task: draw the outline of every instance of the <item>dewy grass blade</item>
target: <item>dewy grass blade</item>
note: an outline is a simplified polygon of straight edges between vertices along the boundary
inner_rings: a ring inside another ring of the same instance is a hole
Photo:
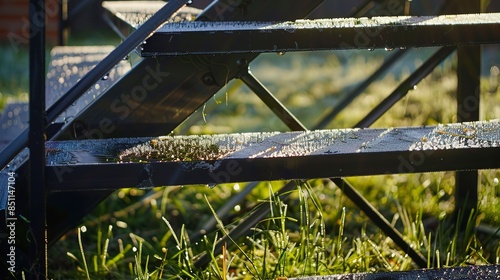
[[[82,257],[82,261],[84,266],[84,271],[88,280],[90,280],[90,277],[86,259],[81,236],[82,230],[86,232],[86,228],[85,227],[81,227],[79,228],[78,229],[78,243],[79,241],[80,252]]]
[[[214,256],[216,240],[218,239],[218,235],[216,232],[215,236],[214,241],[213,243],[209,241],[207,236],[205,235],[203,238],[204,242],[205,240],[206,249],[207,247],[206,252],[210,257],[211,261],[212,260],[211,264],[210,264],[213,271],[218,277],[219,278],[221,278],[221,271],[219,266],[215,254]]]
[[[165,217],[162,217],[162,219],[166,224],[171,232],[174,239],[175,239],[178,249],[180,249],[182,245],[179,240],[179,239],[176,234],[171,225]]]
[[[108,250],[110,238],[112,233],[112,225],[109,225],[108,230],[107,237],[105,241],[103,252],[101,256],[102,262],[102,264],[101,264],[103,268],[107,269],[106,262],[108,254]]]
[[[222,247],[222,279],[225,280],[226,280],[227,267],[226,266],[226,243],[224,243]]]
[[[116,263],[124,258],[126,253],[130,251],[132,249],[132,245],[131,244],[127,244],[125,248],[118,253],[113,259],[107,261],[106,266],[106,267],[110,267],[115,265]]]
[[[255,265],[252,260],[246,253],[232,238],[229,234],[224,225],[217,215],[215,211],[209,201],[206,195],[204,195],[205,200],[208,206],[215,218],[221,230],[224,234],[237,248],[244,256],[251,265],[254,272],[248,271],[255,277],[259,277],[257,278],[262,279],[259,276],[257,267]]]

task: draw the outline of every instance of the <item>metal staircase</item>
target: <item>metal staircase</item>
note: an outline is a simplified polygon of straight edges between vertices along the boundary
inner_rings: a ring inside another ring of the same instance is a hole
[[[412,249],[382,215],[360,196],[353,186],[340,179],[347,176],[445,171],[466,171],[463,181],[475,182],[471,170],[500,168],[500,121],[479,121],[472,112],[456,124],[421,127],[372,129],[367,128],[447,57],[458,48],[460,65],[465,52],[475,63],[478,45],[500,43],[500,13],[477,14],[471,9],[467,14],[436,17],[400,16],[361,18],[358,12],[350,18],[300,21],[324,1],[296,1],[291,6],[288,0],[262,1],[215,1],[203,11],[184,6],[186,1],[167,2],[104,2],[109,22],[124,41],[119,47],[58,47],[53,50],[45,90],[47,124],[42,129],[46,136],[43,154],[45,183],[40,184],[47,200],[44,209],[33,208],[32,182],[38,179],[29,173],[30,156],[24,148],[29,147],[26,104],[11,105],[4,111],[1,125],[5,132],[0,139],[5,148],[0,154],[2,164],[0,198],[7,223],[9,190],[3,186],[11,174],[16,174],[16,217],[47,220],[48,237],[39,231],[34,231],[34,241],[52,244],[114,190],[126,187],[150,188],[157,186],[272,180],[330,178],[422,268],[428,264],[424,256]],[[357,88],[310,131],[248,71],[249,65],[260,53],[373,48],[400,49],[376,72]],[[232,134],[207,136],[166,136],[197,110],[232,79],[241,79],[293,132]],[[352,129],[319,130],[400,57],[409,48],[443,46]],[[28,269],[46,257],[42,245],[33,256],[33,244],[19,239],[17,256],[20,269]],[[464,82],[459,85],[459,108],[463,108],[474,96],[479,73],[461,73]],[[252,216],[232,233],[236,236],[245,234],[255,220]],[[17,219],[17,230],[31,231],[32,224],[24,219]],[[378,1],[357,1],[359,12]],[[448,0],[442,10],[459,13]],[[140,56],[131,65],[127,59],[132,51]],[[32,273],[38,276],[46,273],[42,267]],[[9,236],[8,228],[2,228],[4,241]],[[157,29],[164,20],[163,16],[170,18],[170,22]],[[254,216],[265,215],[265,207]],[[197,264],[204,266],[207,260],[203,258]],[[473,199],[466,202],[475,207]]]

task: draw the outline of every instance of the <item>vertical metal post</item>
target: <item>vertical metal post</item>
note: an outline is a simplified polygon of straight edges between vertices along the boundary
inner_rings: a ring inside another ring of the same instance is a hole
[[[457,48],[457,77],[458,81],[457,90],[457,122],[462,122],[475,121],[479,120],[480,88],[481,50],[481,45],[466,46]],[[455,212],[454,216],[461,229],[465,229],[470,215],[477,209],[478,203],[478,185],[479,179],[478,170],[466,171],[456,172],[455,203]],[[455,13],[476,13],[480,12],[481,6],[481,1],[477,0],[469,1],[456,1]]]
[[[45,137],[44,132],[46,124],[45,99],[45,28],[46,20],[44,0],[30,0],[29,12],[31,37],[30,41],[29,60],[29,79],[30,83],[29,92],[29,151],[30,155],[29,168],[29,205],[30,209],[29,214],[29,229],[28,238],[30,243],[29,264],[29,279],[45,279],[48,271],[47,264],[46,219],[45,166]]]
[[[457,92],[457,122],[464,122],[479,120],[480,84],[481,46],[471,46],[469,47],[460,47],[457,52],[458,57],[457,74],[458,81]],[[464,171],[456,172],[455,205],[455,217],[459,218],[460,227],[465,228],[468,220],[473,211],[477,210],[478,202],[478,185],[479,179],[478,170],[472,171]]]

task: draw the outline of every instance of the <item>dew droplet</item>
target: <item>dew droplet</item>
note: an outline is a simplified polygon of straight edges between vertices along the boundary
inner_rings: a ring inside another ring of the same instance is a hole
[[[286,53],[282,51],[276,53],[280,56],[282,56]]]
[[[207,184],[207,186],[208,188],[212,189],[217,185],[212,183],[211,184]]]
[[[389,51],[390,52],[394,50],[394,48],[391,48],[387,47],[386,46],[385,51]]]
[[[102,80],[108,80],[109,78],[109,73],[105,74],[101,79]]]
[[[64,117],[63,121],[65,122],[63,123],[67,123],[71,121],[74,117],[75,116],[67,116],[69,117]]]

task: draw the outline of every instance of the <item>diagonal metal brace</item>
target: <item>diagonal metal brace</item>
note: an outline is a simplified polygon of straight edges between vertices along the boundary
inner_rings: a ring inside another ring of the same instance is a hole
[[[241,72],[239,78],[266,104],[281,121],[286,125],[293,131],[302,131],[307,130],[305,126],[278,100],[247,68]]]

